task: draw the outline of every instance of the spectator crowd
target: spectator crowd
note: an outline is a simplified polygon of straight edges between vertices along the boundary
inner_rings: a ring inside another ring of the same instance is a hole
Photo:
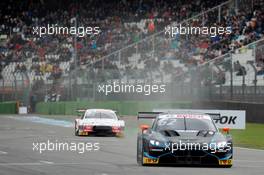
[[[76,66],[89,65],[106,56],[120,49],[146,39],[145,41],[136,48],[141,52],[139,62],[144,62],[145,68],[154,68],[158,69],[161,60],[178,60],[188,68],[195,66],[234,50],[242,47],[252,42],[263,38],[264,26],[264,0],[247,0],[253,2],[252,6],[246,5],[243,7],[237,8],[227,3],[221,10],[221,16],[219,20],[218,10],[206,11],[227,1],[223,0],[157,0],[153,1],[149,0],[113,0],[109,1],[101,0],[79,0],[81,1],[61,0],[57,1],[45,0],[27,1],[11,0],[9,1],[1,1],[0,18],[0,69],[2,73],[6,67],[12,63],[17,63],[13,71],[23,73],[27,72],[34,77],[44,76],[50,79],[59,79],[63,76],[67,76]],[[214,37],[206,36],[178,36],[174,38],[167,38],[162,35],[158,35],[155,42],[155,54],[149,54],[149,43],[143,44],[151,41],[145,38],[163,30],[165,26],[172,24],[177,24],[196,15],[197,16],[187,21],[189,26],[232,26],[232,33],[229,35],[218,35]],[[49,24],[56,24],[60,26],[73,26],[76,24],[79,26],[99,26],[101,34],[75,38],[70,35],[57,35],[38,37],[34,35],[32,30],[34,26],[46,26]],[[168,63],[163,66],[164,71],[168,74],[179,74],[183,71],[181,67],[176,67]],[[121,54],[122,64],[129,64],[128,56],[133,55],[135,47],[126,53],[128,54],[124,59]],[[119,69],[119,67],[112,62],[107,59],[104,63],[105,68]],[[129,73],[138,67],[122,66]],[[102,67],[99,63],[94,66]],[[244,0],[236,0],[240,2]]]

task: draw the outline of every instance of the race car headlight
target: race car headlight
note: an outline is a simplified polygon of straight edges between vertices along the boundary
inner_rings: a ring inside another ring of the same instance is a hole
[[[155,140],[150,140],[150,145],[153,146],[160,146],[160,142]]]
[[[227,142],[225,141],[221,141],[223,142],[218,142],[217,144],[217,148],[225,148],[227,146]]]

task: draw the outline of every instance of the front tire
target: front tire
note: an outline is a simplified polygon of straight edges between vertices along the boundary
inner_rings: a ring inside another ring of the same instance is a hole
[[[140,165],[141,165],[141,160],[139,159],[141,159],[139,155],[140,155],[139,144],[139,139],[137,139],[137,164]]]
[[[231,165],[226,165],[221,167],[225,168],[231,168],[233,166]]]
[[[75,125],[75,136],[79,136],[79,129],[77,129],[76,123]]]
[[[143,156],[144,158],[143,153],[144,153],[143,142],[141,138],[139,137],[138,136],[137,143],[137,164],[140,166],[145,166],[145,164],[143,162]]]
[[[79,131],[77,131],[79,130],[75,131],[75,136],[79,136]]]

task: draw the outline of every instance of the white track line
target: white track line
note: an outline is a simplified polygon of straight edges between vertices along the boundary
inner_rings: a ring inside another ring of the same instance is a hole
[[[235,162],[246,162],[259,163],[264,163],[264,161],[254,160],[242,160],[234,159]]]
[[[244,165],[242,166],[238,165],[234,165],[235,167],[240,168],[263,168],[263,166],[262,165],[258,166],[252,165]]]
[[[263,149],[255,149],[251,148],[239,147],[234,147],[236,148],[245,150],[254,151],[264,151]]]
[[[0,166],[10,166],[19,165],[23,166],[28,165],[45,165],[42,163],[0,163]]]
[[[54,164],[54,162],[46,161],[39,161],[40,163],[49,164]]]
[[[0,151],[0,154],[6,154],[8,153],[4,151]]]
[[[54,162],[46,161],[42,160],[44,161],[35,162],[23,163],[0,163],[0,166],[16,166],[14,165],[21,166],[32,166],[45,165],[49,165],[54,164]]]

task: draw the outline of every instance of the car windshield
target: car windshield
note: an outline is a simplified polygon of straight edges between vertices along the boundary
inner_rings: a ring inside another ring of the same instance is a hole
[[[187,118],[185,119],[186,121],[186,126],[187,130],[209,130],[216,131],[215,125],[213,124],[212,120],[206,119],[193,119]]]
[[[111,111],[104,111],[90,110],[91,111],[87,111],[85,114],[85,118],[84,116],[85,119],[92,118],[108,119],[117,119],[117,117],[115,113]]]
[[[184,119],[178,118],[180,119],[176,118],[161,118],[160,120],[159,118],[156,124],[156,129],[157,131],[164,130],[185,130],[185,128]]]
[[[158,131],[163,130],[209,130],[216,131],[215,125],[213,124],[212,120],[208,119],[192,118],[188,118],[182,117],[184,118],[162,118],[158,119],[155,126],[154,125],[154,129]]]

